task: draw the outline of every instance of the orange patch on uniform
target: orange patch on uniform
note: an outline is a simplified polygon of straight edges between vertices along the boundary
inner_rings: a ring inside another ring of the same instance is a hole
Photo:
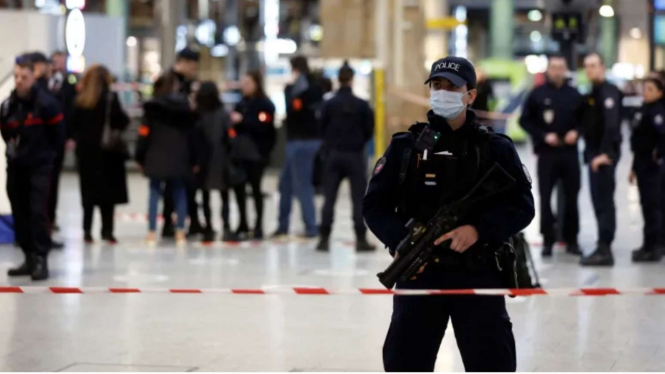
[[[230,128],[228,131],[228,136],[231,138],[235,138],[237,135],[237,133],[235,129],[234,128]]]
[[[139,136],[143,137],[147,137],[150,133],[150,129],[149,127],[145,125],[141,125],[138,130],[138,132]]]
[[[299,111],[302,110],[303,106],[303,103],[301,99],[297,98],[293,100],[292,104],[293,108],[295,111]]]
[[[271,119],[271,115],[266,112],[260,112],[258,116],[259,121],[262,122],[269,122]]]

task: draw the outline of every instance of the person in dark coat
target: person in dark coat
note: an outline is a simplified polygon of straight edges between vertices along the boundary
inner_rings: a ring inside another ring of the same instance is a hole
[[[125,163],[128,155],[123,152],[105,149],[102,144],[102,135],[106,126],[116,130],[124,131],[129,126],[129,118],[120,105],[117,94],[111,91],[112,76],[104,66],[94,65],[88,70],[81,81],[80,92],[76,99],[72,118],[73,136],[77,146],[76,152],[82,202],[84,214],[83,222],[84,240],[90,245],[94,240],[91,232],[95,205],[100,208],[102,219],[101,238],[111,244],[117,243],[113,230],[115,205],[128,203],[128,195]]]
[[[251,185],[256,211],[256,219],[252,235],[253,239],[263,239],[263,213],[264,207],[261,186],[265,169],[269,162],[271,153],[275,145],[276,137],[276,131],[274,123],[275,107],[264,91],[263,82],[263,77],[260,72],[250,72],[243,77],[241,87],[243,98],[236,106],[231,116],[235,131],[238,137],[247,137],[250,141],[248,145],[252,150],[245,149],[241,156],[241,167],[247,177],[247,183]],[[244,188],[242,188],[238,197],[241,221],[237,233],[238,238],[242,239],[247,235],[249,230],[246,218]]]
[[[149,233],[147,240],[150,245],[156,241],[156,224],[158,203],[162,193],[162,188],[165,183],[170,184],[177,217],[175,238],[177,244],[181,245],[186,243],[185,224],[187,216],[187,195],[186,184],[192,173],[198,171],[194,139],[194,124],[196,120],[187,97],[179,92],[179,84],[176,76],[170,72],[158,78],[154,86],[154,99],[144,104],[144,123],[139,129],[139,140],[137,145],[136,160],[150,180],[149,221]]]
[[[196,96],[196,103],[199,119],[197,126],[197,149],[199,156],[200,171],[198,175],[198,181],[202,189],[203,201],[202,208],[204,213],[205,223],[203,242],[210,242],[214,240],[215,233],[212,226],[212,216],[210,200],[211,191],[217,190],[221,192],[223,232],[222,241],[228,241],[235,240],[230,228],[229,211],[229,188],[235,186],[239,189],[244,189],[244,185],[234,182],[236,176],[228,154],[229,138],[228,133],[231,128],[231,120],[220,99],[220,94],[215,83],[209,81],[201,84]]]

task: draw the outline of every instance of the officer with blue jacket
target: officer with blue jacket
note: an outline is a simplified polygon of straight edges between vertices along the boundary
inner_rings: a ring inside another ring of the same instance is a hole
[[[556,238],[555,231],[556,221],[551,205],[551,197],[555,186],[561,182],[564,199],[563,220],[563,237],[567,245],[567,253],[577,255],[581,254],[577,239],[579,228],[578,196],[581,184],[581,172],[577,142],[583,127],[578,117],[582,99],[577,89],[568,84],[566,77],[568,71],[565,58],[558,56],[550,56],[546,73],[547,81],[534,89],[526,98],[520,120],[520,124],[531,136],[535,152],[538,156],[537,169],[540,195],[541,229],[544,242],[542,252],[543,257],[551,257]]]
[[[397,283],[397,289],[443,289],[502,288],[493,253],[508,239],[529,225],[535,214],[530,178],[509,139],[477,124],[475,115],[469,108],[477,96],[475,67],[465,58],[448,57],[433,63],[429,80],[431,109],[428,113],[428,124],[414,124],[409,132],[396,134],[382,158],[376,164],[363,204],[363,212],[368,227],[393,253],[401,240],[407,235],[406,222],[413,218],[426,223],[442,205],[460,200],[496,162],[516,181],[513,186],[472,209],[460,219],[460,226],[438,238],[431,259],[411,280]],[[439,347],[450,319],[452,322],[466,371],[516,371],[515,345],[512,328],[503,297],[469,296],[442,296],[408,297],[395,296],[391,324],[383,349],[384,366],[387,371],[433,371]],[[431,150],[421,151],[416,141],[425,130],[438,134]],[[439,246],[449,243],[449,250]]]
[[[633,129],[631,137],[631,148],[634,155],[631,173],[629,180],[631,184],[637,182],[644,221],[643,234],[643,245],[632,252],[632,262],[659,262],[662,256],[662,241],[665,237],[665,225],[662,213],[665,209],[662,204],[665,197],[661,169],[663,169],[661,148],[665,137],[665,105],[664,101],[665,85],[661,79],[655,76],[649,76],[644,83],[643,96],[644,104],[636,113],[633,122]]]
[[[589,165],[589,182],[592,201],[598,225],[598,239],[596,249],[590,254],[582,258],[580,262],[582,266],[614,266],[614,261],[611,246],[615,238],[616,228],[616,209],[614,199],[616,184],[615,172],[621,155],[621,147],[622,93],[617,87],[606,80],[605,73],[606,68],[602,57],[597,53],[591,53],[585,57],[584,66],[587,77],[592,84],[592,90],[584,99],[582,107],[582,122],[585,126],[584,133],[586,148],[584,154],[585,160]]]
[[[63,122],[64,118],[58,102],[46,91],[37,86],[33,63],[29,58],[22,56],[17,59],[14,74],[16,88],[0,107],[0,127],[3,139],[6,143],[7,171],[7,190],[12,208],[16,240],[25,254],[25,261],[21,266],[9,270],[8,276],[31,276],[34,281],[48,279],[47,254],[51,247],[50,226],[47,210],[51,174],[60,144],[64,141],[65,131]]]

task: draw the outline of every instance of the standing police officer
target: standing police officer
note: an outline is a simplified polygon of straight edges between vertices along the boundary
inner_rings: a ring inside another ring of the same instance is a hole
[[[338,78],[341,86],[336,95],[325,103],[322,112],[322,129],[324,137],[323,145],[326,156],[323,179],[323,185],[325,201],[322,211],[322,220],[320,228],[320,241],[316,249],[323,251],[328,251],[334,213],[334,207],[340,183],[345,177],[350,179],[353,217],[356,236],[356,251],[370,251],[376,248],[366,240],[366,228],[362,214],[362,200],[367,186],[365,145],[373,136],[374,120],[373,113],[367,102],[355,96],[352,91],[354,71],[346,62],[340,69]]]
[[[663,99],[665,84],[658,78],[654,76],[646,79],[644,83],[643,96],[644,104],[635,115],[631,140],[631,148],[634,154],[634,158],[629,182],[633,184],[637,182],[644,221],[643,236],[643,245],[631,253],[633,262],[659,262],[662,255],[659,241],[665,232],[661,232],[662,224],[662,192],[658,147],[665,133],[665,106]]]
[[[63,115],[57,102],[44,90],[37,86],[32,63],[29,59],[22,57],[17,59],[14,74],[16,88],[2,105],[0,112],[0,125],[3,139],[6,143],[7,169],[7,190],[12,208],[16,238],[25,255],[25,262],[17,268],[9,270],[8,276],[31,276],[34,281],[48,279],[47,255],[51,245],[49,221],[47,214],[47,209],[50,181],[50,176],[59,146],[64,138]]]
[[[580,254],[577,238],[579,228],[578,195],[581,183],[579,158],[577,145],[580,123],[577,117],[582,98],[578,91],[566,83],[567,67],[565,58],[558,56],[550,56],[546,74],[547,82],[533,90],[526,100],[520,120],[520,124],[531,136],[538,159],[538,171],[541,218],[541,231],[544,241],[542,255],[546,257],[552,256],[552,249],[555,242],[555,219],[551,206],[552,191],[559,181],[562,181],[565,205],[564,210],[563,229],[564,239],[567,244],[567,252],[576,255]]]
[[[369,228],[393,252],[407,234],[406,223],[411,217],[426,223],[440,206],[461,198],[495,162],[515,179],[515,185],[462,217],[460,226],[438,239],[435,246],[450,240],[450,249],[437,248],[433,252],[433,260],[409,281],[396,283],[402,289],[502,288],[494,260],[476,263],[476,256],[492,257],[499,246],[530,223],[535,214],[530,180],[510,140],[478,125],[474,113],[468,109],[476,97],[476,77],[473,65],[464,58],[448,57],[434,63],[429,77],[431,110],[428,114],[429,123],[413,125],[408,133],[395,134],[384,156],[377,162],[363,203],[364,215]],[[465,296],[402,297],[396,295],[391,324],[383,350],[384,366],[387,371],[432,371],[446,327],[451,318],[466,371],[516,371],[515,345],[512,328],[503,297]],[[430,151],[420,151],[416,141],[424,130],[441,134]],[[465,260],[448,261],[461,255]]]
[[[580,263],[584,266],[613,266],[614,262],[611,246],[615,237],[616,225],[616,212],[614,199],[615,185],[615,170],[620,158],[621,132],[620,125],[621,117],[622,94],[616,86],[606,81],[605,76],[605,65],[601,56],[597,53],[588,54],[584,61],[585,70],[587,77],[592,84],[592,91],[583,101],[583,123],[585,127],[585,160],[589,165],[589,177],[592,201],[598,224],[598,241],[596,250],[589,256],[582,258]]]

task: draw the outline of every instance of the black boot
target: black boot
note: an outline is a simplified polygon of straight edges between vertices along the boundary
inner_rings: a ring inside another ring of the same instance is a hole
[[[330,240],[329,236],[325,235],[321,235],[318,243],[316,249],[317,251],[328,252],[329,250],[330,244]]]
[[[167,239],[173,239],[175,236],[175,231],[174,226],[172,220],[165,220],[165,222],[162,231],[162,238]]]
[[[249,228],[247,224],[241,224],[238,228],[235,233],[235,236],[238,241],[245,241],[249,239]]]
[[[356,240],[356,251],[359,252],[370,252],[376,249],[375,245],[367,241],[367,239],[363,238],[358,238],[358,240]]]
[[[632,252],[632,261],[636,263],[654,262],[658,262],[661,260],[662,254],[659,249],[653,246],[643,246],[637,249]]]
[[[221,239],[224,242],[234,242],[238,241],[236,237],[232,231],[229,227],[224,227]]]
[[[11,277],[22,276],[27,276],[31,275],[34,269],[34,259],[32,255],[26,255],[26,258],[23,264],[16,268],[12,268],[8,271],[7,275]]]
[[[31,277],[33,281],[39,281],[48,279],[49,275],[47,260],[46,256],[35,256],[35,265]]]
[[[547,243],[546,242],[543,246],[541,253],[541,256],[544,257],[551,257],[553,253],[553,244]]]
[[[597,249],[588,257],[583,257],[579,263],[583,266],[614,266],[614,261],[610,246],[606,244],[599,244]]]
[[[264,238],[264,234],[262,228],[258,227],[256,227],[253,231],[252,235],[252,239],[255,240],[263,240]]]
[[[209,243],[214,242],[216,233],[215,232],[212,228],[209,228],[205,230],[202,241],[205,243]]]
[[[577,256],[582,255],[581,249],[577,243],[568,243],[566,249],[566,253]]]

